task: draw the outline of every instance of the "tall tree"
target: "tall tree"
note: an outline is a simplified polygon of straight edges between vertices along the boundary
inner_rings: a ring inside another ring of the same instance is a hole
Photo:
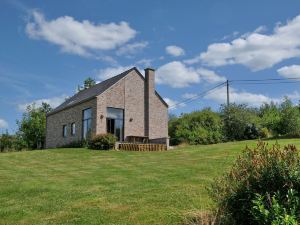
[[[83,83],[83,86],[78,85],[78,91],[81,91],[89,88],[95,85],[96,83],[95,79],[94,79],[90,77],[89,77],[85,79]]]
[[[25,142],[28,148],[33,149],[40,149],[44,147],[46,132],[46,114],[51,111],[51,109],[50,105],[46,103],[42,103],[42,107],[36,107],[36,105],[34,104],[28,106],[26,110],[26,112],[24,112],[21,121],[17,120],[18,130],[17,134],[22,137],[22,138]]]

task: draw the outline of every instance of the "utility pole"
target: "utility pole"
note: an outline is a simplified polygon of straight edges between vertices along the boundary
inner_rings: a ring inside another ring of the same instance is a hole
[[[226,83],[227,89],[227,105],[228,107],[230,103],[229,96],[229,82],[227,79]]]

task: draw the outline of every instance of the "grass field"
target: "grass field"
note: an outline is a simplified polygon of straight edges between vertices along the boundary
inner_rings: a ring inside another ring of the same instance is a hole
[[[255,141],[238,142],[204,146],[191,146],[165,152],[133,152],[97,151],[82,149],[62,149],[7,153],[0,154],[0,224],[152,224],[181,224],[191,215],[209,209],[211,202],[207,194],[206,187],[210,185],[213,179],[226,171],[246,144],[251,146],[255,145]],[[295,144],[300,147],[300,139],[288,139],[278,141],[282,145],[289,143]]]

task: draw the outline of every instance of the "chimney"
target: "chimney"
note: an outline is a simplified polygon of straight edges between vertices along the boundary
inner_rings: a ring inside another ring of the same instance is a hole
[[[146,68],[145,71],[145,136],[147,136],[150,138],[151,138],[150,125],[151,116],[150,114],[153,107],[153,99],[155,92],[155,70],[151,68]]]

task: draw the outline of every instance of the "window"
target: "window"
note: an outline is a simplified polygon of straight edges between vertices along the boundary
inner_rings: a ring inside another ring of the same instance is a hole
[[[120,109],[108,107],[107,110],[107,132],[115,135],[116,136],[118,141],[123,141],[124,125],[124,115],[123,109]]]
[[[86,139],[91,132],[92,118],[92,109],[90,108],[83,110],[83,138]]]
[[[63,137],[67,137],[67,125],[63,125]]]
[[[76,127],[75,123],[72,123],[71,126],[71,135],[74,136],[76,132]]]

